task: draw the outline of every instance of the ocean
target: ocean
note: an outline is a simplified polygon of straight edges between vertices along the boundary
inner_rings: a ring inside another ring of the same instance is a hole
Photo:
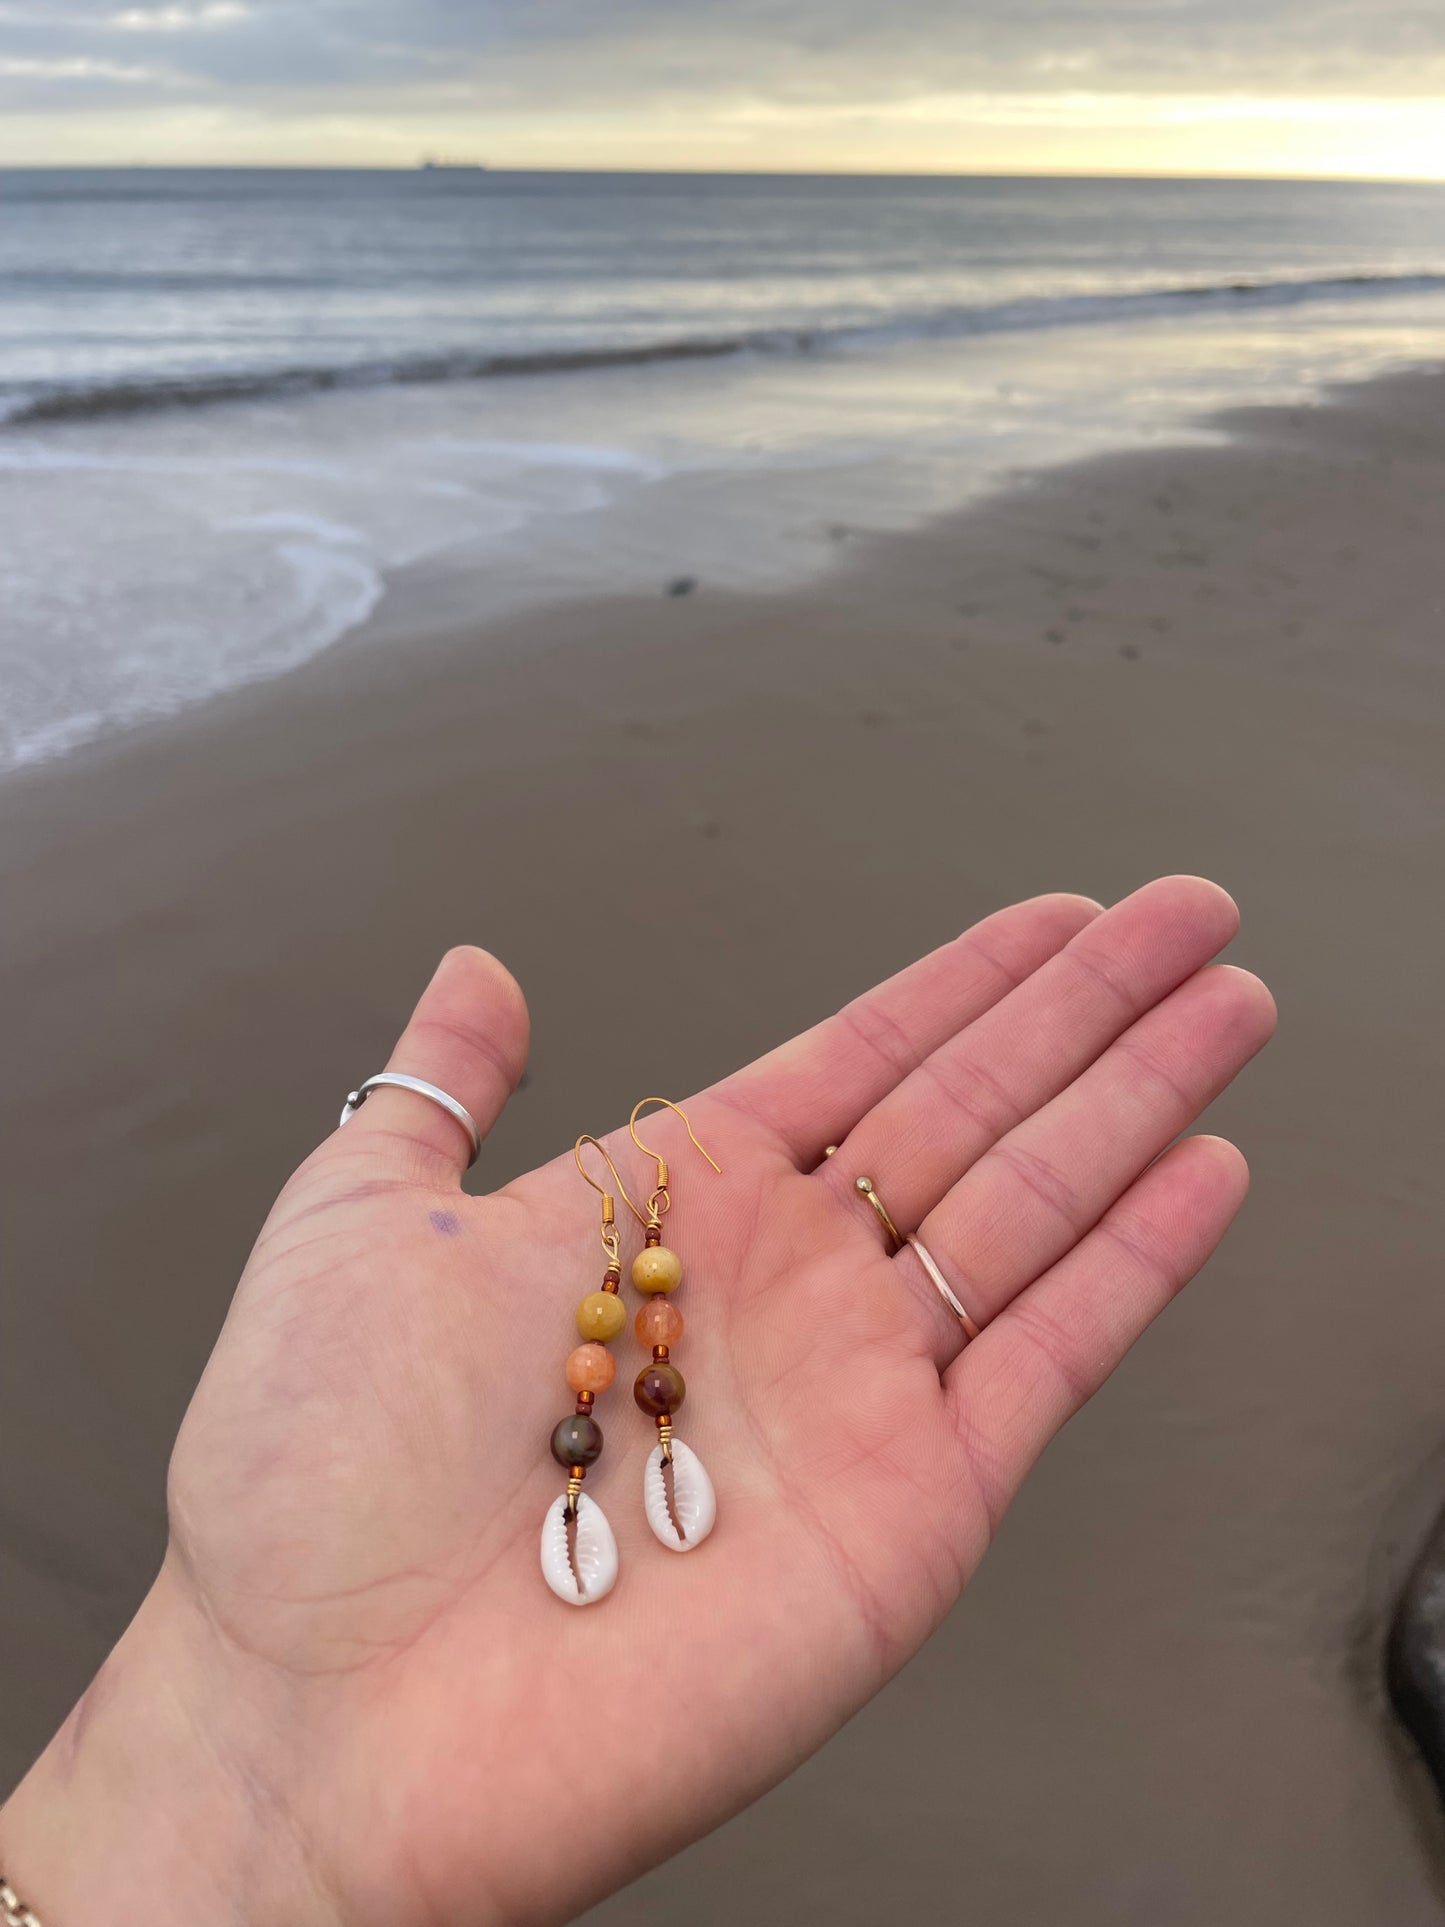
[[[336,646],[420,570],[457,576],[478,618],[540,595],[590,595],[693,579],[703,588],[781,583],[824,566],[851,534],[905,526],[1063,458],[1209,432],[1209,413],[1243,402],[1305,399],[1327,385],[1440,355],[1445,344],[1445,187],[1400,184],[566,175],[443,170],[410,172],[74,171],[0,172],[0,770],[52,758],[107,730],[163,715]]]

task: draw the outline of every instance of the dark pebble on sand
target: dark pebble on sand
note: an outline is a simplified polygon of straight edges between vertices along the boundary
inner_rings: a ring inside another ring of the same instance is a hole
[[[1445,1801],[1445,1514],[1438,1515],[1403,1592],[1389,1632],[1386,1656],[1386,1682],[1393,1709],[1419,1750],[1441,1796]]]
[[[676,597],[686,596],[694,592],[698,586],[697,579],[689,576],[677,577],[668,583],[666,592],[669,596]]]

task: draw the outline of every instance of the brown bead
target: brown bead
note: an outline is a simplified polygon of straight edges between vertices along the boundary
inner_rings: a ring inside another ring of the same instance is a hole
[[[634,1398],[641,1411],[653,1416],[670,1415],[680,1407],[685,1397],[685,1382],[676,1367],[667,1362],[652,1362],[639,1373],[634,1384]]]
[[[566,1383],[574,1392],[595,1394],[606,1390],[614,1380],[616,1363],[612,1353],[602,1343],[590,1342],[577,1347],[568,1356],[565,1367]]]
[[[634,1321],[634,1330],[639,1341],[648,1348],[658,1344],[673,1345],[681,1338],[684,1328],[684,1320],[679,1310],[665,1295],[650,1298],[639,1310]]]
[[[632,1282],[639,1291],[648,1294],[665,1294],[674,1291],[682,1280],[682,1264],[677,1254],[665,1246],[659,1245],[645,1249],[635,1257],[631,1270]]]
[[[570,1471],[595,1464],[603,1449],[603,1434],[600,1425],[590,1416],[573,1413],[559,1421],[551,1436],[550,1447],[553,1459]]]

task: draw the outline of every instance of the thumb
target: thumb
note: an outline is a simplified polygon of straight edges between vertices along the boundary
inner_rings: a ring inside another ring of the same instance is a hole
[[[467,1109],[484,1139],[503,1110],[526,1066],[530,1022],[524,997],[514,978],[493,955],[477,947],[459,946],[446,952],[384,1068],[432,1083]],[[386,1086],[376,1088],[326,1147],[351,1154],[364,1150],[397,1177],[416,1176],[421,1165],[429,1176],[457,1183],[471,1160],[473,1147],[464,1125],[433,1100],[417,1092]]]

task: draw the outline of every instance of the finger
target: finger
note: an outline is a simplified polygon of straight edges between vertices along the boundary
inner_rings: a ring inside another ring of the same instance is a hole
[[[1072,1085],[986,1152],[925,1219],[918,1234],[974,1320],[985,1326],[1023,1289],[1078,1242],[1144,1169],[1203,1111],[1273,1034],[1275,1003],[1260,979],[1229,965],[1204,969],[1134,1025]],[[931,1307],[939,1301],[913,1251],[905,1246],[894,1267],[913,1275],[917,1296]],[[942,1336],[943,1364],[958,1352],[962,1335],[955,1320]]]
[[[1204,879],[1182,876],[1151,882],[1092,921],[1012,992],[929,1055],[866,1115],[817,1177],[843,1196],[860,1175],[871,1176],[900,1230],[914,1229],[984,1151],[1069,1084],[1136,1019],[1193,974],[1234,936],[1239,912],[1227,893]]]
[[[504,965],[483,949],[463,945],[446,952],[385,1067],[432,1083],[457,1100],[468,1110],[484,1138],[493,1126],[525,1069],[529,1038],[528,1012],[521,990]],[[463,1125],[432,1100],[401,1088],[377,1088],[327,1145],[338,1152],[370,1154],[397,1175],[414,1175],[457,1181],[471,1160],[472,1145]]]
[[[1056,894],[1035,898],[997,912],[820,1023],[712,1088],[707,1097],[739,1108],[767,1129],[789,1156],[811,1168],[829,1144],[842,1139],[861,1117],[940,1044],[1005,996],[1101,913],[1101,906],[1086,897]]]
[[[1025,1475],[1056,1431],[1096,1392],[1147,1326],[1203,1265],[1229,1226],[1248,1189],[1248,1167],[1236,1147],[1216,1137],[1196,1137],[1177,1145],[1146,1171],[1079,1245],[1010,1304],[965,1350],[944,1376],[945,1392],[960,1443],[967,1455],[987,1513],[995,1528]]]

